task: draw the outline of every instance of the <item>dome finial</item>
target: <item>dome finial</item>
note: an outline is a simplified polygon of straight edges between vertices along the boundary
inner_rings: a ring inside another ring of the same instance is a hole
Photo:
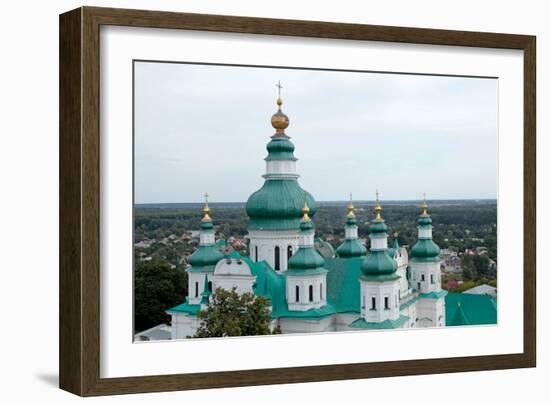
[[[382,219],[381,213],[382,209],[379,198],[379,193],[377,189],[376,191],[376,202],[374,211],[376,215],[374,220],[381,221]]]
[[[283,87],[279,81],[275,85],[278,89],[278,100],[277,98],[278,111],[272,116],[271,121],[272,126],[276,129],[276,135],[285,135],[284,131],[289,125],[289,120],[287,116],[281,111],[281,106],[283,102],[281,96],[281,90]]]
[[[309,213],[310,210],[308,205],[307,202],[307,197],[305,192],[304,195],[304,205],[302,211],[303,213],[302,222],[306,222],[310,220]]]
[[[428,216],[428,206],[426,200],[426,195],[424,192],[423,197],[423,205],[422,203],[421,207],[423,210],[421,215],[424,216]]]
[[[353,218],[355,217],[354,210],[355,208],[352,201],[352,194],[350,191],[349,203],[347,207],[348,211],[348,215],[347,213],[348,218]]]
[[[210,211],[211,211],[208,204],[208,198],[209,196],[207,192],[204,195],[205,200],[205,204],[203,210],[204,213],[203,220],[210,221],[211,221],[211,217],[209,215]]]

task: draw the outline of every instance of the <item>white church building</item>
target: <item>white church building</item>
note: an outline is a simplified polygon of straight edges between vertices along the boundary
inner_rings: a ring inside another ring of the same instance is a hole
[[[446,305],[447,292],[441,288],[440,249],[432,240],[432,222],[426,202],[422,205],[418,219],[418,238],[409,255],[406,248],[399,246],[395,237],[390,248],[388,244],[387,229],[378,195],[370,227],[370,246],[369,250],[360,242],[354,206],[350,199],[344,223],[345,239],[335,252],[321,254],[316,247],[314,221],[316,206],[313,196],[299,186],[293,143],[285,132],[290,120],[281,110],[282,100],[278,98],[278,110],[270,120],[275,131],[267,145],[266,169],[263,186],[249,197],[246,208],[250,221],[248,229],[249,256],[243,256],[234,251],[223,253],[223,242],[217,242],[210,209],[206,202],[201,226],[199,247],[189,258],[188,277],[189,290],[184,302],[165,311],[171,316],[171,339],[179,339],[193,336],[200,324],[199,312],[208,306],[212,292],[219,287],[241,293],[250,292],[267,298],[271,304],[272,327],[279,326],[283,333],[294,333],[425,327],[439,327],[456,324],[470,324],[459,300],[453,300],[452,311]],[[452,317],[446,319],[446,312],[451,312]]]

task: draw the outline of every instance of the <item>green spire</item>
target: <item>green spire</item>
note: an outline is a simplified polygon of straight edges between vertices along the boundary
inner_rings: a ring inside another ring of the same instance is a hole
[[[352,195],[350,192],[350,200],[347,208],[348,210],[347,217],[345,225],[346,229],[346,237],[342,243],[337,249],[336,251],[339,257],[346,258],[358,257],[366,255],[366,248],[362,245],[357,237],[357,223],[356,218],[354,212],[355,209],[353,205],[352,199]],[[351,237],[348,237],[349,232],[355,235]]]
[[[388,253],[386,241],[385,239],[384,246],[386,247],[374,249],[371,246],[371,253],[364,261],[361,267],[364,279],[374,281],[394,280],[399,278],[395,273],[397,269],[397,265],[393,258],[392,259]],[[371,235],[370,233],[371,243],[382,238],[387,239],[387,228],[381,214],[382,208],[379,199],[378,190],[376,193],[375,217],[370,227]]]
[[[440,249],[438,245],[433,242],[431,234],[432,226],[432,220],[428,212],[428,207],[425,196],[421,207],[422,211],[418,219],[418,240],[411,250],[412,261],[421,261],[425,262],[436,261],[440,261],[439,257]]]
[[[209,276],[205,275],[205,279],[204,284],[203,291],[201,294],[202,297],[201,304],[203,304],[207,305],[209,302],[209,298],[211,294],[211,293],[208,286],[208,277]]]
[[[313,236],[313,224],[311,219],[309,216],[309,207],[306,199],[304,203],[302,220],[300,226],[300,242],[298,250],[288,261],[288,269],[287,273],[290,275],[311,274],[313,272],[321,272],[326,270],[323,267],[325,262],[324,259],[314,247]]]
[[[205,205],[203,209],[204,216],[201,221],[201,232],[200,236],[201,240],[198,247],[189,258],[189,263],[194,270],[207,271],[213,271],[215,264],[224,257],[218,246],[213,242],[203,242],[203,238],[211,237],[213,241],[213,223],[210,214],[211,210],[208,205],[208,192],[205,195]]]

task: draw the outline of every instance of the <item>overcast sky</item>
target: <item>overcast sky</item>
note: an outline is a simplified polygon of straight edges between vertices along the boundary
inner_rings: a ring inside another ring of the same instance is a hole
[[[345,200],[352,191],[356,200],[372,200],[378,187],[382,200],[420,199],[423,192],[432,199],[497,198],[498,83],[495,79],[342,72],[138,62],[135,66],[135,202],[143,203],[198,202],[207,190],[213,202],[244,201],[262,185],[265,167],[266,145],[274,131],[270,124],[270,117],[276,111],[277,81],[282,83],[283,110],[289,116],[290,125],[286,132],[296,147],[297,167],[302,187],[312,193],[317,200]]]

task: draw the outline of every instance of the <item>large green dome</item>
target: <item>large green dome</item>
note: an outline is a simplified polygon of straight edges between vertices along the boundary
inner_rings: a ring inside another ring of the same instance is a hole
[[[310,209],[309,214],[313,218],[316,210],[315,201],[312,195],[302,189],[296,180],[266,180],[263,186],[249,197],[246,206],[246,212],[250,219],[249,230],[263,229],[270,230],[299,229],[303,213],[302,209],[304,205],[304,196]]]

